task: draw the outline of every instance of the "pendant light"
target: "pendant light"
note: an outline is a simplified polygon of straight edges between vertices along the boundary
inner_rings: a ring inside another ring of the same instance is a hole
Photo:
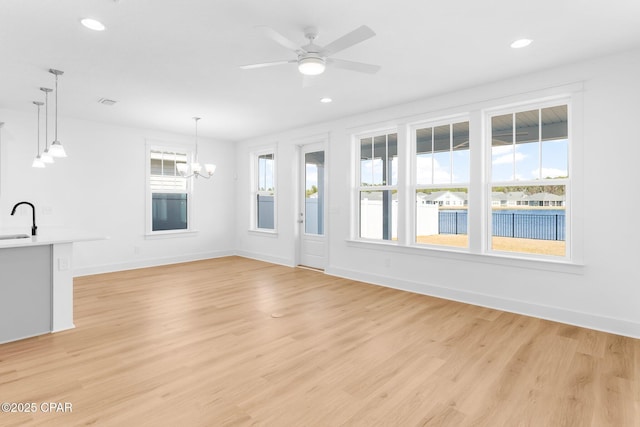
[[[45,103],[38,101],[32,101],[37,107],[37,149],[36,156],[33,161],[32,167],[37,168],[44,168],[45,164],[42,160],[40,154],[40,107]]]
[[[61,143],[58,139],[58,76],[62,75],[64,72],[59,70],[53,69],[49,69],[50,73],[55,75],[55,138],[51,145],[49,152],[53,157],[58,157],[60,158],[67,157],[65,150]]]
[[[184,178],[197,177],[195,178],[201,177],[208,179],[213,175],[216,169],[216,165],[208,163],[204,165],[205,169],[205,173],[202,173],[202,167],[199,162],[198,153],[198,121],[202,118],[198,117],[193,117],[195,124],[195,154],[194,161],[189,165],[182,163],[176,165],[178,171]]]
[[[53,90],[49,88],[44,88],[42,87],[39,89],[45,93],[45,148],[41,156],[42,161],[46,164],[50,164],[54,163],[54,159],[50,152],[48,144],[48,94]]]

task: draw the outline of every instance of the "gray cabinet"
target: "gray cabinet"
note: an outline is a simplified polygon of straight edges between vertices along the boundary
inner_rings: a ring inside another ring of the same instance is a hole
[[[7,342],[51,332],[52,328],[52,245],[47,245],[7,248],[0,249],[0,343]]]

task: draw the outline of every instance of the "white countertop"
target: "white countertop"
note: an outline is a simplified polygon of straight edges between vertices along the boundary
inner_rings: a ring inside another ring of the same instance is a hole
[[[12,239],[4,240],[0,240],[0,249],[7,248],[12,248],[28,246],[49,245],[63,243],[69,243],[87,241],[103,240],[108,238],[94,233],[76,230],[56,229],[58,230],[38,230],[38,235],[25,238]],[[0,229],[0,236],[4,235],[25,234],[30,234],[30,230],[22,230],[16,233],[15,229],[5,230]]]

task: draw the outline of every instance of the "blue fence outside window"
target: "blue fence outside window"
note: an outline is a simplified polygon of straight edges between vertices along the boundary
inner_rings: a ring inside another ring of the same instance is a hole
[[[565,241],[565,216],[563,211],[547,211],[538,213],[506,212],[492,212],[493,236]],[[452,212],[442,211],[439,214],[439,234],[467,234],[467,211],[456,211]]]

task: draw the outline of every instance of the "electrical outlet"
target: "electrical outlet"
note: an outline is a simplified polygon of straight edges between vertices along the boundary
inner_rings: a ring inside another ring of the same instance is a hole
[[[45,215],[52,215],[53,213],[53,208],[50,206],[43,206],[42,209],[42,214]]]
[[[58,270],[60,271],[64,271],[69,270],[70,266],[70,263],[68,258],[58,258]]]

